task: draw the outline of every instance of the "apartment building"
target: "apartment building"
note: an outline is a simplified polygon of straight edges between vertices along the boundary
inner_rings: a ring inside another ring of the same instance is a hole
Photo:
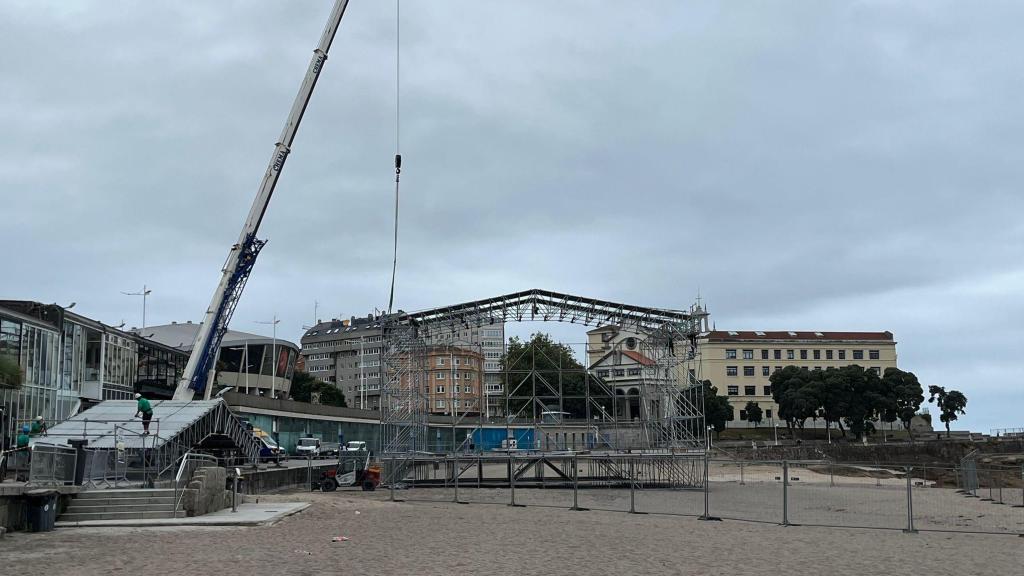
[[[479,414],[481,410],[481,402],[487,402],[482,393],[484,356],[477,349],[448,345],[432,345],[427,348],[426,368],[421,392],[427,401],[430,413],[445,415],[462,415]],[[408,386],[409,374],[403,374],[402,387]]]
[[[746,405],[753,400],[763,410],[763,424],[771,425],[777,417],[778,408],[772,399],[770,377],[774,371],[790,365],[819,370],[856,364],[882,374],[886,368],[897,366],[896,343],[891,332],[720,331],[711,331],[700,339],[701,364],[699,377],[712,382],[720,394],[726,394],[733,408],[734,420],[728,424],[731,428],[752,426],[746,420]]]
[[[318,322],[301,337],[301,354],[306,371],[315,378],[336,385],[343,393],[349,406],[368,409],[379,409],[383,372],[382,362],[383,352],[383,341],[380,317],[370,314],[365,317],[345,319],[333,319],[327,322]]]
[[[333,319],[328,322],[319,322],[305,333],[301,340],[302,363],[311,376],[338,386],[345,396],[349,406],[377,410],[380,406],[380,397],[386,370],[380,317],[372,314],[363,317],[351,317],[347,319]],[[484,394],[498,398],[503,394],[500,363],[504,350],[504,324],[499,323],[480,327],[469,327],[453,331],[437,331],[427,337],[426,343],[431,346],[457,346],[477,352],[482,359]],[[500,416],[501,402],[484,402],[491,407],[491,415]]]

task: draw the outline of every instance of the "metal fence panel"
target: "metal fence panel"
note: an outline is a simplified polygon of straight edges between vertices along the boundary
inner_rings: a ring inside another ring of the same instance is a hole
[[[738,462],[733,460],[719,460],[711,459],[708,466],[708,503],[709,516],[727,519],[742,520],[780,524],[784,522],[784,490],[783,486],[784,466],[781,462],[765,461]]]
[[[914,478],[912,489],[915,527],[919,530],[1024,534],[1024,507],[1018,506],[1024,502],[1024,482],[1016,468],[975,468],[971,475],[977,483],[969,482],[965,485],[971,490],[954,488],[957,476],[963,482],[963,469],[930,467]]]
[[[31,451],[28,485],[61,485],[73,483],[77,456],[74,448],[43,444],[36,444]]]
[[[906,474],[902,466],[838,465],[829,462],[813,463],[798,463],[789,463],[788,510],[789,521],[794,524],[826,526],[901,529],[907,527],[907,503]]]

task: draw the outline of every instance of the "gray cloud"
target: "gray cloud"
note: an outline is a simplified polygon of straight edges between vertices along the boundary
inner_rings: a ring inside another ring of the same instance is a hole
[[[972,400],[965,424],[977,429],[1021,425],[1012,407],[1020,404],[1019,327],[1024,239],[1022,179],[1021,42],[1015,28],[1024,7],[1008,1],[968,6],[953,2],[741,3],[485,2],[403,3],[402,144],[405,167],[397,305],[411,310],[537,287],[658,306],[686,307],[698,289],[709,298],[718,327],[745,329],[890,329],[897,335],[901,364],[933,383],[962,388]],[[79,303],[80,311],[110,322],[138,323],[137,302],[118,293],[145,283],[155,288],[149,316],[156,322],[199,318],[250,203],[329,9],[328,3],[63,2],[5,2],[0,8],[0,193],[3,209],[0,239],[7,250],[4,296]],[[394,151],[394,20],[390,2],[352,2],[260,234],[269,239],[233,323],[244,331],[277,312],[286,336],[296,340],[317,299],[323,316],[361,314],[386,304],[391,252],[392,155]],[[573,328],[555,328],[560,337],[579,339]]]

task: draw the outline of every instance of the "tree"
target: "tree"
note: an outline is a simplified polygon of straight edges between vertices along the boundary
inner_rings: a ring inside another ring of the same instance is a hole
[[[756,402],[750,401],[745,406],[747,421],[753,423],[757,427],[762,420],[762,410]]]
[[[895,417],[901,421],[912,441],[911,421],[925,399],[923,390],[916,376],[911,372],[907,372],[894,368],[887,368],[882,378],[884,384],[890,390],[893,401]]]
[[[14,359],[6,355],[0,355],[0,389],[9,388],[17,389],[21,387],[23,376],[19,366]]]
[[[320,404],[338,407],[347,407],[347,403],[343,394],[340,389],[333,385],[315,378],[305,372],[296,370],[293,375],[290,393],[291,398],[296,401],[310,403],[313,393],[320,393]]]
[[[948,439],[950,435],[950,422],[954,421],[958,419],[958,414],[965,414],[965,409],[967,402],[966,396],[960,392],[955,390],[948,391],[943,387],[933,385],[929,387],[929,403],[935,403],[940,411],[940,421],[944,423]]]
[[[779,418],[785,420],[788,428],[792,431],[794,427],[803,429],[806,419],[815,417],[818,411],[819,404],[817,388],[813,383],[817,377],[812,371],[794,366],[786,366],[785,368],[775,371],[770,377],[773,398],[779,407],[778,412]]]
[[[848,426],[858,441],[866,434],[874,431],[874,421],[876,417],[886,406],[880,376],[872,370],[866,370],[861,366],[854,364],[840,368],[847,391],[849,401],[844,416]]]
[[[840,369],[829,367],[820,375],[819,386],[819,398],[822,414],[827,426],[835,422],[843,437],[847,436],[843,424],[843,417],[847,414],[849,405],[849,387],[846,381],[846,373]]]
[[[726,422],[734,420],[734,411],[726,396],[718,395],[717,388],[713,386],[710,380],[703,380],[705,421],[707,425],[713,427],[714,431],[718,434],[726,428]]]
[[[612,414],[612,403],[607,385],[595,377],[586,375],[584,367],[575,358],[570,346],[553,341],[549,335],[537,332],[526,342],[516,337],[510,338],[505,355],[501,359],[502,369],[506,376],[505,388],[509,398],[508,415],[523,418],[539,418],[541,412],[548,410],[567,412],[569,418],[586,418],[588,413],[587,400],[588,395],[592,403],[590,410],[591,415]],[[591,386],[589,395],[586,386]]]

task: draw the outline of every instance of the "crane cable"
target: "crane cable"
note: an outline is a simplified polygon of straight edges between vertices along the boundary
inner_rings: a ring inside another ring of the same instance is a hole
[[[395,62],[395,154],[394,162],[395,166],[394,218],[394,238],[393,265],[388,310],[388,316],[392,313],[397,265],[398,232],[399,216],[399,188],[402,158],[400,152],[400,0],[396,0],[396,39]]]

